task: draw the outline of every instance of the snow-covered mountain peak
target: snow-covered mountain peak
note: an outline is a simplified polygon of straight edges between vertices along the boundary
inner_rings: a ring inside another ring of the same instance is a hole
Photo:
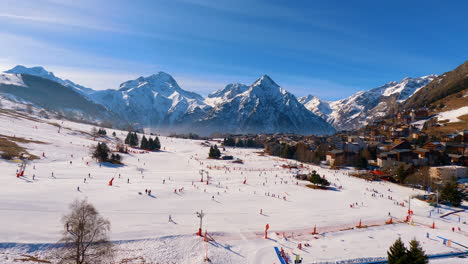
[[[51,80],[61,83],[63,80],[56,77],[53,72],[48,71],[44,68],[41,66],[30,67],[30,68],[26,67],[22,65],[18,65],[13,68],[9,70],[5,71],[5,73],[26,74],[35,76],[40,77]]]
[[[152,90],[167,89],[176,90],[181,89],[177,83],[172,76],[164,72],[158,72],[158,73],[145,77],[142,76],[134,80],[130,80],[125,82],[121,84],[119,90],[124,91],[128,91],[132,89],[139,88],[149,88]]]
[[[225,98],[230,99],[237,95],[246,91],[249,87],[247,85],[239,83],[230,83],[223,88],[216,91],[208,95],[208,98]]]
[[[254,82],[244,94],[249,97],[253,97],[251,96],[257,97],[274,98],[278,98],[285,95],[290,95],[287,91],[282,88],[267,75],[263,75],[263,76],[258,79],[258,80]]]
[[[310,94],[309,95],[301,97],[298,98],[298,101],[303,104],[305,105],[306,104],[312,101],[322,100],[318,97]]]
[[[419,77],[415,78],[407,77],[403,79],[399,82],[392,82],[387,84],[382,87],[384,89],[382,93],[383,96],[389,96],[397,94],[399,101],[405,100],[430,82],[438,76],[436,75],[429,75],[427,76]]]
[[[303,97],[298,98],[298,101],[304,105],[308,110],[321,117],[325,119],[327,118],[327,114],[328,116],[332,111],[330,107],[330,102],[328,101],[323,100],[316,96],[312,95],[308,95]]]
[[[251,86],[254,87],[260,87],[268,89],[275,88],[279,88],[279,85],[274,82],[268,75],[263,75]]]
[[[216,91],[208,95],[204,102],[208,105],[213,106],[224,102],[232,99],[238,95],[242,93],[243,93],[249,89],[249,86],[244,84],[238,83],[230,83],[223,88]]]
[[[88,95],[94,92],[94,90],[75,83],[67,79],[62,79],[56,76],[55,76],[53,72],[47,70],[41,66],[30,67],[26,67],[22,65],[18,65],[13,68],[9,70],[5,71],[5,73],[24,74],[35,76],[53,81],[65,86],[71,88],[77,92],[84,95]]]
[[[302,97],[299,100],[307,109],[325,119],[337,129],[353,129],[358,128],[366,124],[371,120],[387,115],[388,110],[395,104],[403,102],[423,87],[428,84],[437,77],[435,74],[416,78],[407,77],[399,81],[393,81],[372,89],[358,92],[346,98],[336,101],[328,102],[312,96]]]

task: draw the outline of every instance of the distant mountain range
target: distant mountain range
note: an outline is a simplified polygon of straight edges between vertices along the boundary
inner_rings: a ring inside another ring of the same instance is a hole
[[[263,76],[250,86],[239,84],[230,84],[205,98],[196,93],[183,90],[169,74],[162,72],[146,77],[142,77],[122,83],[117,91],[113,89],[98,91],[78,85],[68,80],[63,80],[41,67],[28,68],[23,66],[17,66],[0,75],[0,91],[16,98],[24,100],[37,106],[56,111],[62,110],[66,112],[89,117],[94,115],[97,120],[113,121],[119,124],[130,124],[137,127],[152,128],[160,132],[194,132],[202,134],[210,134],[214,132],[225,133],[277,133],[277,132],[321,135],[334,133],[335,129],[324,120],[309,111],[298,101],[296,97],[279,86],[268,76]],[[29,79],[35,79],[36,83],[31,83]],[[68,102],[67,98],[73,99],[73,103]]]
[[[307,109],[324,119],[338,130],[350,130],[359,128],[365,125],[371,120],[383,117],[388,114],[390,110],[398,103],[403,103],[414,94],[422,88],[427,85],[437,77],[436,74],[417,78],[405,78],[399,82],[394,81],[373,89],[359,92],[349,97],[335,101],[326,101],[311,95],[299,98],[299,101],[305,105]]]
[[[97,91],[77,84],[69,80],[63,80],[41,67],[30,68],[19,65],[10,70],[0,74],[0,92],[15,100],[23,100],[46,109],[78,115],[83,118],[112,122],[117,125],[130,124],[137,127],[154,129],[160,132],[194,132],[202,134],[209,134],[214,132],[227,133],[288,133],[324,135],[333,133],[337,130],[350,130],[362,127],[370,121],[388,115],[399,106],[419,106],[429,98],[435,100],[444,95],[444,91],[458,91],[467,87],[466,72],[468,68],[467,62],[456,70],[440,76],[432,75],[415,78],[405,78],[398,82],[394,81],[373,89],[359,92],[349,97],[335,101],[326,101],[312,95],[298,98],[281,87],[265,74],[251,85],[232,83],[210,94],[206,98],[196,93],[183,90],[171,75],[163,72],[123,82],[117,90],[112,89]]]

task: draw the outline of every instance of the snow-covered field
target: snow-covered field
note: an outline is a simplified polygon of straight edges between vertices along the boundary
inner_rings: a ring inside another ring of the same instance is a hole
[[[31,153],[43,157],[28,164],[24,178],[16,178],[17,162],[0,160],[0,263],[14,263],[23,254],[49,258],[46,244],[57,242],[62,227],[59,218],[68,211],[68,205],[75,199],[88,199],[112,224],[111,240],[118,241],[117,263],[202,263],[206,254],[213,263],[280,263],[273,247],[283,247],[292,260],[297,253],[308,263],[347,261],[385,257],[387,249],[400,235],[405,243],[416,237],[428,254],[461,252],[464,248],[452,243],[452,247],[444,246],[437,235],[468,246],[468,214],[464,212],[443,219],[438,216],[450,211],[444,207],[439,213],[431,212],[432,207],[413,198],[410,206],[414,213],[414,225],[400,223],[407,215],[409,196],[422,192],[384,182],[369,182],[348,176],[349,170],[334,171],[306,164],[303,172],[316,170],[339,188],[333,191],[315,190],[305,187],[306,182],[294,180],[295,170],[283,169],[281,165],[292,162],[274,157],[260,156],[256,150],[227,148],[223,153],[244,160],[244,164],[237,164],[227,161],[207,159],[208,148],[199,141],[160,137],[163,150],[159,152],[124,155],[124,167],[100,165],[90,158],[90,147],[97,143],[88,133],[92,126],[65,121],[51,120],[41,122],[0,114],[0,135],[13,136],[42,141],[47,144],[21,144]],[[204,210],[203,228],[215,239],[208,244],[194,234],[200,224],[195,212]],[[467,263],[465,259],[444,259],[433,263]],[[200,173],[202,169],[208,172],[209,184],[200,181]],[[121,140],[127,132],[108,129],[108,136],[114,131]],[[263,239],[265,224],[270,224],[269,239]],[[395,224],[385,225],[390,213]],[[299,243],[311,245],[300,250],[296,248]],[[360,220],[366,228],[355,228]],[[46,122],[55,122],[62,127],[59,132],[58,127]],[[116,141],[110,137],[106,139],[111,145]],[[152,196],[145,195],[145,189],[150,189]],[[315,225],[319,234],[311,235]],[[114,177],[113,187],[107,184]],[[428,227],[435,221],[436,229]],[[170,214],[174,222],[168,221]]]

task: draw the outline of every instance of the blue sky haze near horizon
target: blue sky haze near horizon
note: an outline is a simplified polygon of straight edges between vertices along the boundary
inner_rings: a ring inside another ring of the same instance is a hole
[[[373,88],[408,76],[416,77],[449,71],[465,61],[468,53],[468,24],[465,18],[468,1],[329,1],[239,0],[235,1],[173,0],[98,1],[86,0],[0,0],[0,72],[19,64],[27,66],[43,66],[58,76],[95,89],[116,89],[123,81],[164,71],[172,75],[184,89],[205,95],[233,82],[251,84],[261,75],[268,74],[280,85],[297,96],[312,94],[328,100],[341,99],[358,91]]]

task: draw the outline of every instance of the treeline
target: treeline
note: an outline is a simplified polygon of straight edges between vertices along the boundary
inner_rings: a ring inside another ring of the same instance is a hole
[[[92,135],[97,137],[98,136],[105,136],[107,135],[107,131],[105,129],[101,128],[97,129],[96,127],[93,127],[91,130]]]
[[[170,137],[177,138],[187,139],[202,140],[207,140],[211,138],[199,136],[199,135],[194,133],[182,134],[172,133],[168,136]]]
[[[244,148],[262,148],[264,147],[263,143],[256,141],[250,138],[248,139],[243,139],[231,137],[225,137],[223,141],[223,145],[226,146]]]
[[[290,145],[286,143],[281,143],[278,141],[274,141],[265,143],[265,151],[270,155],[277,156],[282,158],[293,159],[304,162],[319,164],[321,160],[325,160],[326,154],[330,147],[329,144],[325,143],[319,145],[314,149],[312,150],[310,145],[302,142],[300,142],[295,145]]]
[[[156,135],[155,139],[154,139],[151,137],[150,136],[148,140],[145,136],[143,136],[141,142],[140,148],[143,149],[151,151],[158,150],[160,150],[161,146],[159,139]]]
[[[136,132],[128,132],[128,133],[124,142],[129,145],[135,147],[139,145],[141,149],[143,149],[151,151],[160,150],[161,148],[160,140],[157,136],[153,139],[152,137],[146,138],[146,136],[143,136],[140,143],[138,136]]]

